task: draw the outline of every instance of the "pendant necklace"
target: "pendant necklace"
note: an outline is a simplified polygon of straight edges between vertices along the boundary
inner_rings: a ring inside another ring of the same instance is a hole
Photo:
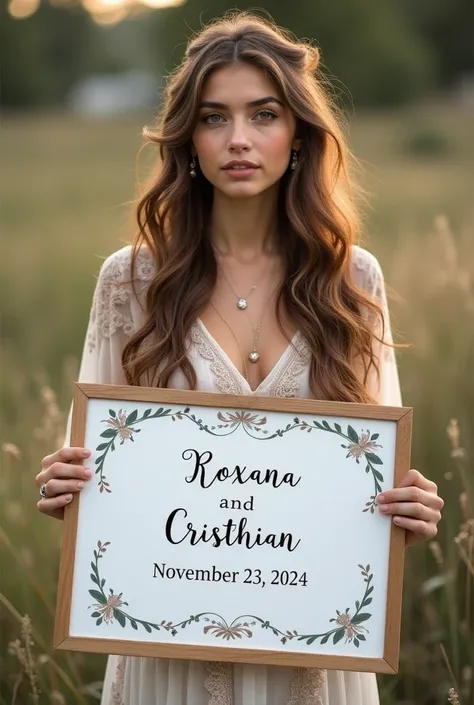
[[[237,299],[236,304],[238,309],[244,311],[248,308],[248,301],[250,297],[257,287],[257,284],[253,285],[247,295],[242,297],[237,294],[234,289],[226,274],[221,264],[221,271],[231,291],[236,298]],[[271,262],[270,259],[262,271],[262,275],[265,273]],[[213,248],[218,252],[222,254],[217,248]]]
[[[245,358],[238,340],[234,332],[229,324],[219,311],[211,300],[210,303],[218,315],[227,326],[229,329],[235,341],[240,353],[243,365],[245,379],[250,386],[247,366]]]
[[[260,355],[257,349],[257,344],[263,320],[267,309],[267,305],[277,290],[280,284],[278,284],[264,303],[262,316],[260,321],[255,328],[253,327],[249,317],[247,317],[251,326],[254,337],[252,350],[248,353],[247,357],[252,363],[256,363],[259,359]],[[247,369],[244,356],[236,336],[232,328],[228,322],[216,307],[212,300],[210,302],[215,311],[229,329],[236,342],[243,361],[245,373],[248,382]]]

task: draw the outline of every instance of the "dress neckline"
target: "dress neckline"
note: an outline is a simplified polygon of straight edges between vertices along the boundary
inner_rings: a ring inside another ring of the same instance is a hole
[[[300,334],[299,330],[297,330],[290,342],[268,374],[259,384],[254,390],[245,377],[236,366],[199,317],[195,320],[211,346],[213,346],[226,363],[231,372],[237,377],[241,386],[245,388],[250,395],[257,395],[270,386],[274,379],[281,369],[287,362],[292,353],[296,351],[295,345],[299,338]]]

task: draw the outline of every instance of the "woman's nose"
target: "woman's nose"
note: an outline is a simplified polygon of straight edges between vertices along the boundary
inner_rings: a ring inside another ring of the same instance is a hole
[[[233,125],[231,134],[229,142],[229,148],[233,149],[238,151],[251,148],[251,141],[246,127],[243,123],[243,121],[236,120]]]

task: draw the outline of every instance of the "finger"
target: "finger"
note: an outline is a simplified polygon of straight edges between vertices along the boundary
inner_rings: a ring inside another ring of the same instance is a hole
[[[395,516],[392,521],[398,526],[407,530],[412,533],[417,540],[427,540],[433,538],[437,533],[437,528],[435,524],[427,523],[426,522],[401,516]],[[407,537],[409,543],[413,541],[413,538]]]
[[[430,492],[437,492],[437,487],[435,483],[425,477],[418,471],[414,469],[410,469],[398,484],[397,487],[407,487],[413,485]]]
[[[415,486],[411,485],[411,486],[401,488],[399,487],[393,489],[387,490],[377,496],[377,502],[379,505],[388,504],[395,502],[416,502],[440,511],[444,505],[443,500],[437,495]]]
[[[37,509],[42,513],[48,515],[54,515],[58,510],[62,510],[72,501],[73,495],[71,494],[67,494],[65,495],[60,495],[56,497],[52,498],[42,499],[37,502]]]
[[[412,485],[409,487],[397,487],[392,490],[386,490],[376,498],[379,506],[383,504],[391,504],[395,502],[416,502],[430,508],[439,511],[444,507],[444,501],[437,495]]]
[[[72,465],[72,464],[56,462],[46,469],[41,471],[36,477],[36,484],[40,487],[55,478],[68,479],[87,480],[91,478],[92,474],[92,470],[81,465]]]
[[[45,488],[46,498],[54,498],[59,495],[68,494],[81,491],[85,487],[85,482],[82,480],[68,479],[70,480],[61,480],[53,479],[45,484]]]
[[[401,515],[407,517],[412,517],[420,521],[438,523],[441,517],[439,511],[430,508],[422,504],[415,502],[393,502],[395,503],[384,505],[380,505],[379,509],[382,514]]]
[[[90,456],[91,450],[79,447],[64,447],[52,454],[44,457],[41,464],[42,468],[46,469],[54,463],[57,462],[66,462],[79,461]]]

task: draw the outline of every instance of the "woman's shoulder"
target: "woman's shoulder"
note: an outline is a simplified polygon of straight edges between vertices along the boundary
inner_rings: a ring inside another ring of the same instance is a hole
[[[351,249],[351,273],[354,281],[358,287],[368,293],[376,296],[383,285],[383,273],[378,259],[370,252],[362,247],[354,244]]]
[[[133,248],[130,244],[106,257],[100,269],[92,306],[91,319],[93,323],[91,336],[105,338],[111,338],[117,331],[122,330],[128,336],[138,329],[142,322],[143,317],[145,292],[155,273],[155,266],[152,254],[147,248],[141,247],[137,253],[132,280],[132,256]]]
[[[99,284],[107,286],[124,286],[132,283],[132,257],[133,249],[132,245],[127,245],[122,248],[109,255],[102,263],[99,274]],[[137,284],[150,282],[155,273],[155,264],[153,256],[149,249],[142,245],[137,252],[133,274],[133,282]]]

